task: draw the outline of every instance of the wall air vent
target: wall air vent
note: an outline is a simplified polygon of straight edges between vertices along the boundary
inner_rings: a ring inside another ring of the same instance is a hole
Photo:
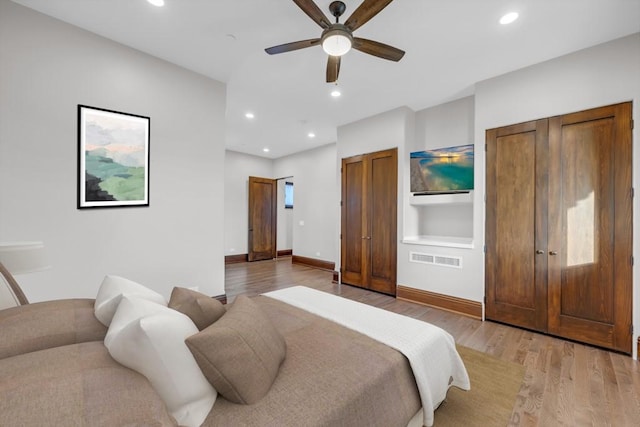
[[[409,261],[411,262],[428,264],[449,267],[458,268],[462,268],[462,257],[436,255],[417,252],[410,252],[410,257]]]

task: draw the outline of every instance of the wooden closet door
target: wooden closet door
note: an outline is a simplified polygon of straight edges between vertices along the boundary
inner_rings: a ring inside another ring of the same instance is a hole
[[[396,293],[397,256],[397,148],[342,159],[342,207],[341,238],[341,282],[393,295]]]
[[[539,120],[497,129],[488,130],[486,134],[486,230],[485,283],[486,298],[485,313],[487,319],[498,321],[545,332],[547,325],[546,227],[547,176],[546,171],[547,145],[547,120]]]
[[[551,118],[549,128],[550,160],[549,176],[550,190],[549,223],[549,333],[625,352],[631,352],[632,248],[631,103],[624,103]]]
[[[342,160],[342,206],[341,235],[341,282],[367,288],[368,278],[369,260],[366,242],[367,231],[366,216],[366,172],[365,155],[359,155]]]
[[[370,258],[370,289],[392,295],[396,295],[397,240],[397,149],[390,149],[369,155],[369,175],[367,193],[369,211],[367,217],[368,232],[366,242],[369,246]]]

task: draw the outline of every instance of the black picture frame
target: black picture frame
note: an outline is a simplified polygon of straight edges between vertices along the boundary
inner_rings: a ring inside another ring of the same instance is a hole
[[[149,207],[150,167],[150,117],[78,104],[78,181],[77,190],[78,200],[77,209],[123,207]]]

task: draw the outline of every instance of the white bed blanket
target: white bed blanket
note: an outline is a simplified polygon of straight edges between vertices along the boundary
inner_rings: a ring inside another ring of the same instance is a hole
[[[434,411],[446,396],[448,388],[453,385],[465,390],[470,390],[470,381],[465,367],[455,347],[455,342],[452,336],[441,328],[422,321],[303,286],[297,286],[262,294],[297,307],[363,334],[401,352],[409,360],[419,391],[423,407],[424,425],[429,426],[433,425]]]

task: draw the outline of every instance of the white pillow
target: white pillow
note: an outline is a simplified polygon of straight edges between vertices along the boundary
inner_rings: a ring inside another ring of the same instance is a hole
[[[108,327],[110,323],[123,295],[133,296],[158,303],[167,306],[167,301],[162,295],[144,286],[130,280],[117,276],[107,275],[102,282],[95,300],[94,311],[96,318],[103,324]]]
[[[188,337],[198,332],[197,328],[187,316],[169,308],[135,298],[123,297],[112,322],[114,330],[110,327],[105,345],[114,359],[120,363],[140,373],[146,377],[163,400],[169,411],[179,425],[190,427],[201,425],[211,410],[218,394],[204,376],[184,341]],[[125,319],[134,319],[124,326]],[[145,312],[141,317],[135,317]]]
[[[162,313],[166,314],[167,307],[152,301],[145,300],[134,296],[123,295],[116,311],[112,319],[104,339],[105,346],[108,347],[110,342],[116,337],[119,332],[132,322],[153,314]],[[121,305],[124,305],[123,309],[119,309]]]

